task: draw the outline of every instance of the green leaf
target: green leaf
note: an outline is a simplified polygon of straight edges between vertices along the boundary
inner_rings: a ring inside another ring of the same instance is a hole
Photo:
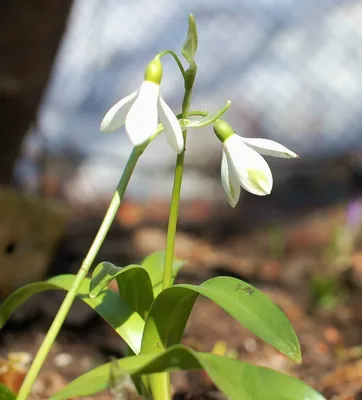
[[[291,376],[286,375],[268,368],[253,365],[228,358],[206,353],[199,354],[199,362],[207,372],[209,376],[220,390],[232,399],[238,400],[243,399],[257,400],[257,399],[280,400],[325,400],[323,396],[301,381]]]
[[[182,54],[189,63],[189,64],[193,64],[194,62],[194,58],[197,48],[198,42],[198,38],[196,24],[194,16],[191,13],[189,17],[189,22],[187,36],[186,40],[182,48],[181,52]]]
[[[108,289],[104,289],[97,298],[91,299],[88,295],[90,279],[85,278],[82,283],[78,295],[78,297],[86,303],[104,319],[110,324],[136,354],[140,352],[141,339],[144,326],[144,321],[140,315],[136,312],[123,300],[115,293]],[[35,283],[27,285],[17,290],[6,299],[2,304],[0,308],[0,328],[2,328],[14,310],[26,301],[30,297],[35,294],[49,290],[60,289],[68,291],[71,287],[75,279],[75,275],[60,275],[43,282]]]
[[[116,266],[108,262],[101,262],[94,270],[90,284],[89,297],[94,298],[114,279],[116,278],[120,296],[124,300],[137,312],[144,318],[146,318],[149,310],[154,299],[153,290],[150,277],[146,269],[138,265],[132,265],[122,268]]]
[[[148,316],[142,340],[141,353],[146,353],[163,349],[175,344],[180,343],[184,329],[196,298],[200,294],[210,299],[220,306],[244,326],[266,342],[270,344],[296,362],[301,362],[300,346],[293,327],[283,312],[265,294],[248,284],[235,278],[222,276],[208,280],[199,286],[186,284],[176,285],[161,292],[154,302]],[[214,322],[210,315],[210,323]]]
[[[204,369],[214,382],[217,387],[231,400],[257,400],[261,399],[276,400],[325,400],[323,396],[307,385],[295,378],[263,367],[256,366],[226,357],[205,353],[199,353],[181,345],[176,345],[161,353],[154,353],[124,358],[117,361],[119,367],[133,376],[163,372],[169,372],[181,370]],[[88,396],[103,391],[109,387],[111,371],[111,362],[94,369],[74,380],[65,388],[49,399],[52,400],[61,400],[75,397]]]
[[[0,383],[0,400],[14,400],[16,399],[16,395],[8,388],[4,385],[5,384]]]
[[[144,259],[141,264],[147,271],[151,279],[153,289],[155,299],[162,290],[163,273],[165,260],[165,251],[159,251],[151,254]],[[179,271],[184,265],[185,261],[177,259],[174,259],[172,267],[172,285]]]

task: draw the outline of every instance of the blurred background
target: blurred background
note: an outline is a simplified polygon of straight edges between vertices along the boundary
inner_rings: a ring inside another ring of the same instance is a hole
[[[131,150],[131,145],[123,130],[111,135],[101,135],[98,130],[101,119],[111,105],[138,87],[142,79],[145,65],[158,52],[169,48],[178,51],[184,42],[187,25],[186,10],[191,8],[196,16],[199,30],[199,49],[197,54],[198,70],[193,107],[215,111],[228,99],[232,100],[232,106],[226,117],[241,135],[252,137],[267,137],[281,142],[301,155],[301,161],[276,163],[275,177],[278,182],[314,163],[310,175],[320,175],[327,159],[347,156],[359,151],[361,144],[361,125],[362,83],[360,68],[362,59],[360,22],[362,17],[362,4],[358,1],[324,0],[320,2],[288,0],[229,1],[222,3],[216,1],[178,2],[163,0],[154,8],[149,1],[73,1],[61,42],[48,77],[43,76],[45,89],[37,106],[36,117],[30,122],[16,170],[17,182],[30,193],[38,192],[43,177],[51,178],[56,194],[72,204],[89,203],[110,197]],[[221,153],[219,144],[210,129],[190,134],[183,196],[184,200],[222,198],[220,181],[214,177],[219,174]],[[161,136],[147,151],[136,171],[127,196],[134,200],[168,199],[170,193],[174,156]],[[181,110],[182,84],[179,73],[171,58],[166,58],[164,80],[162,84],[163,95],[177,113]],[[158,157],[158,150],[161,146],[163,157]]]
[[[72,0],[0,0],[0,244],[4,250],[0,258],[0,293],[2,297],[20,285],[55,272],[76,271],[90,244],[132,149],[124,129],[105,136],[99,132],[100,121],[112,104],[138,88],[143,78],[144,68],[156,53],[169,48],[179,53],[186,36],[189,11],[195,15],[199,33],[198,68],[192,108],[214,112],[230,99],[233,104],[224,117],[241,136],[269,138],[280,142],[300,155],[298,160],[269,159],[276,185],[270,196],[260,198],[244,193],[237,209],[231,210],[222,189],[220,178],[221,147],[211,128],[189,132],[177,254],[189,261],[184,278],[196,282],[216,274],[229,274],[293,292],[293,299],[304,311],[323,310],[309,323],[320,337],[311,347],[325,343],[333,349],[318,354],[327,357],[324,366],[335,363],[334,346],[359,346],[362,342],[362,322],[357,304],[362,300],[361,204],[362,154],[362,2],[358,0],[225,0],[157,0]],[[161,134],[141,157],[110,235],[99,257],[122,265],[139,260],[151,251],[163,249],[175,158]],[[176,113],[180,112],[183,86],[180,74],[171,58],[164,57],[163,96]],[[87,311],[74,311],[73,324],[82,324]],[[42,306],[42,311],[54,312],[55,301]],[[352,323],[356,327],[345,337],[347,326]],[[303,373],[313,382],[313,373],[308,369]],[[326,317],[316,329],[320,316]],[[317,362],[311,355],[311,365]]]

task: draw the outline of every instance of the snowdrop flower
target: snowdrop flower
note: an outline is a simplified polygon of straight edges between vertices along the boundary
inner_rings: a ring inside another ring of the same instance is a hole
[[[216,135],[223,144],[223,150],[221,168],[221,172],[222,184],[231,206],[235,207],[239,200],[241,187],[253,194],[261,196],[270,194],[273,186],[273,179],[271,171],[267,163],[260,154],[285,158],[296,158],[298,155],[277,142],[268,139],[250,138],[244,138],[235,134],[231,126],[221,120],[217,120],[214,126],[214,131]]]
[[[184,141],[181,128],[178,120],[170,108],[162,98],[160,94],[160,83],[162,79],[162,62],[158,59],[154,59],[148,65],[145,72],[144,80],[139,90],[135,91],[118,102],[107,112],[101,123],[101,131],[105,133],[112,132],[125,124],[127,134],[135,147],[148,141],[155,132],[159,121],[163,124],[164,130],[169,144],[172,149],[178,153],[181,153],[184,147]]]

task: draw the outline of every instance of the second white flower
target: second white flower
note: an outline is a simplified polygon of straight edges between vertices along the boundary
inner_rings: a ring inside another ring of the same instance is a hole
[[[231,127],[225,121],[219,120],[214,125],[215,133],[223,145],[223,150],[221,166],[221,172],[222,184],[231,206],[235,207],[239,200],[240,196],[241,187],[255,195],[262,196],[270,194],[273,186],[273,179],[271,171],[268,164],[260,154],[284,158],[294,158],[299,157],[295,153],[288,149],[284,146],[274,141],[266,139],[258,139],[244,138],[236,135]]]

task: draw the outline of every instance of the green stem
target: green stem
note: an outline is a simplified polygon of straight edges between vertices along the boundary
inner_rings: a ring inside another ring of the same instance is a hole
[[[183,173],[185,153],[186,148],[187,130],[183,130],[184,142],[184,150],[177,156],[176,163],[173,187],[170,209],[168,226],[166,248],[163,281],[163,290],[171,286],[172,278],[172,267],[174,255],[175,240],[179,209],[180,197]],[[192,92],[192,85],[185,87],[185,93],[182,106],[182,118],[188,118]]]
[[[184,144],[184,150],[177,156],[172,195],[170,208],[166,248],[165,261],[163,279],[163,290],[171,286],[172,282],[172,270],[176,232],[179,208],[182,179],[183,173],[187,134],[187,130],[183,130]],[[170,373],[163,373],[150,377],[150,385],[153,397],[156,400],[170,400],[171,396]],[[191,100],[194,77],[191,74],[189,82],[187,74],[191,70],[187,70],[184,76],[185,82],[185,92],[182,105],[182,113],[181,117],[186,119],[188,117]],[[196,65],[193,71],[196,75]]]
[[[51,326],[38,351],[28,372],[17,397],[18,400],[26,400],[30,393],[31,389],[46,358],[75,299],[77,295],[80,285],[87,274],[106,236],[115,217],[136,164],[146,145],[135,147],[128,161],[126,166],[102,223],[94,240],[79,270],[71,288],[68,292]]]
[[[184,161],[185,151],[184,151],[177,156],[176,164],[173,187],[172,198],[170,208],[168,227],[167,236],[164,271],[163,280],[163,290],[171,286],[172,278],[172,268],[174,253],[174,248],[178,217],[181,187],[182,181]],[[184,131],[184,137],[186,140],[186,131]]]
[[[169,54],[173,57],[177,64],[179,68],[184,79],[185,79],[185,70],[181,62],[181,61],[175,52],[171,50],[166,50],[157,54],[155,58],[160,58],[164,56],[165,55]]]

